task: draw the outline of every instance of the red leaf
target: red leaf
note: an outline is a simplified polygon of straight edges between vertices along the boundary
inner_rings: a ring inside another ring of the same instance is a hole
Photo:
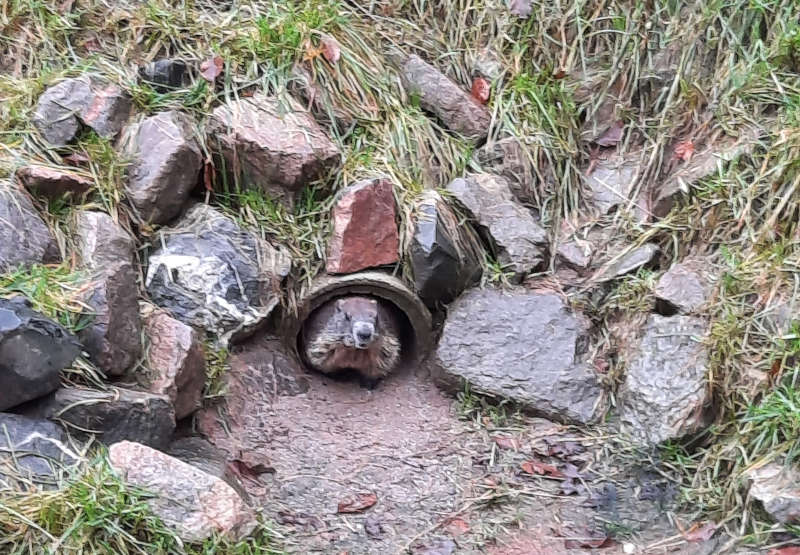
[[[800,555],[800,547],[794,546],[790,546],[786,547],[780,548],[775,548],[769,551],[767,555]]]
[[[480,77],[476,77],[473,81],[471,92],[472,96],[478,101],[483,104],[486,104],[489,100],[491,88],[489,83],[484,79]]]
[[[531,0],[510,0],[510,10],[512,14],[524,18],[528,18],[531,14],[532,11]]]
[[[341,56],[341,50],[340,45],[336,39],[329,35],[324,35],[321,41],[321,47],[322,55],[332,64],[336,64],[339,60]]]
[[[354,513],[363,511],[371,507],[377,503],[377,496],[373,493],[358,493],[339,502],[338,507],[338,513]]]
[[[206,191],[210,192],[213,191],[213,183],[215,174],[215,170],[213,162],[210,159],[205,161],[203,174],[204,180],[204,184]]]
[[[469,532],[470,528],[469,524],[464,520],[460,518],[454,518],[447,524],[446,528],[450,535],[455,538]]]
[[[673,158],[677,160],[689,161],[692,157],[694,153],[695,149],[693,142],[691,140],[687,140],[679,143],[675,146]]]
[[[544,475],[559,479],[562,478],[566,478],[564,474],[554,466],[536,461],[531,460],[522,463],[521,467],[524,472],[533,475]]]
[[[203,62],[200,67],[202,77],[208,82],[213,83],[219,76],[222,73],[224,65],[224,59],[220,56],[214,56]]]
[[[712,522],[708,522],[702,525],[698,523],[693,524],[690,528],[684,535],[685,539],[690,542],[701,542],[708,541],[714,534],[718,525]]]
[[[502,449],[516,450],[519,449],[519,443],[515,438],[498,436],[492,438],[497,445]]]
[[[596,140],[594,142],[599,145],[605,147],[613,146],[620,142],[623,136],[624,124],[622,120],[618,120],[610,127]]]

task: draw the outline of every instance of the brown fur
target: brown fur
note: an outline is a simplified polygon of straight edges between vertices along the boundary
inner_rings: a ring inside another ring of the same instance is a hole
[[[307,320],[303,329],[303,347],[305,356],[312,368],[324,373],[333,373],[347,369],[353,369],[369,380],[374,380],[384,377],[393,371],[400,359],[400,329],[393,309],[380,300],[362,296],[349,296],[330,301],[315,311]],[[365,348],[356,348],[353,338],[353,326],[358,322],[374,325],[374,336]]]

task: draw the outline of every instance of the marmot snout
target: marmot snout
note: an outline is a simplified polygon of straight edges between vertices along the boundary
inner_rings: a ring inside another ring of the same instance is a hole
[[[349,296],[330,301],[312,313],[304,325],[302,335],[303,349],[307,360],[314,369],[324,373],[332,373],[348,369],[356,370],[365,378],[373,381],[386,376],[398,365],[401,351],[400,330],[394,308],[377,299],[363,296]]]

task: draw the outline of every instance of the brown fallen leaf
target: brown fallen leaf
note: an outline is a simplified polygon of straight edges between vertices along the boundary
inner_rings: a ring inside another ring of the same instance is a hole
[[[689,161],[692,157],[694,153],[695,149],[693,142],[691,140],[687,140],[678,143],[675,147],[673,155],[673,159],[678,160]]]
[[[201,63],[200,69],[201,75],[207,82],[213,83],[219,76],[222,73],[224,65],[224,59],[220,56],[214,56]]]
[[[215,174],[215,168],[212,160],[207,159],[204,164],[203,176],[204,178],[204,184],[206,191],[210,192],[213,191],[213,185]]]
[[[510,12],[518,17],[527,18],[531,15],[532,11],[531,0],[510,0]]]
[[[375,505],[378,499],[374,493],[358,493],[339,502],[337,512],[340,513],[354,513],[363,511]]]
[[[684,535],[685,539],[690,542],[701,542],[708,541],[714,534],[718,526],[716,523],[708,522],[702,525],[699,523],[694,523]]]
[[[516,450],[519,449],[519,442],[515,438],[500,436],[496,436],[492,438],[497,445],[502,449]]]
[[[473,80],[471,92],[472,96],[478,101],[483,104],[486,104],[490,98],[491,90],[490,84],[485,79],[478,77]]]
[[[324,35],[322,38],[320,43],[321,47],[321,53],[328,62],[335,65],[339,60],[341,56],[341,50],[339,42],[333,37],[329,35]]]
[[[564,543],[567,549],[592,548],[596,548],[611,547],[615,542],[607,537],[598,537],[595,538],[566,539]]]
[[[565,475],[559,470],[555,466],[532,460],[521,463],[522,470],[527,473],[533,475],[543,475],[558,479],[565,478]]]
[[[600,146],[605,147],[613,146],[620,142],[623,136],[624,124],[623,120],[618,120],[611,126],[597,139],[594,142]]]
[[[447,530],[452,537],[456,538],[470,531],[470,525],[464,520],[460,518],[454,518],[449,521],[446,527]]]

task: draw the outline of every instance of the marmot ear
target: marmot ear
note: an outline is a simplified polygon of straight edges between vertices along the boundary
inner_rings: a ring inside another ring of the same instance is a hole
[[[335,302],[335,310],[340,311],[344,310],[344,299],[342,298],[338,298]]]

